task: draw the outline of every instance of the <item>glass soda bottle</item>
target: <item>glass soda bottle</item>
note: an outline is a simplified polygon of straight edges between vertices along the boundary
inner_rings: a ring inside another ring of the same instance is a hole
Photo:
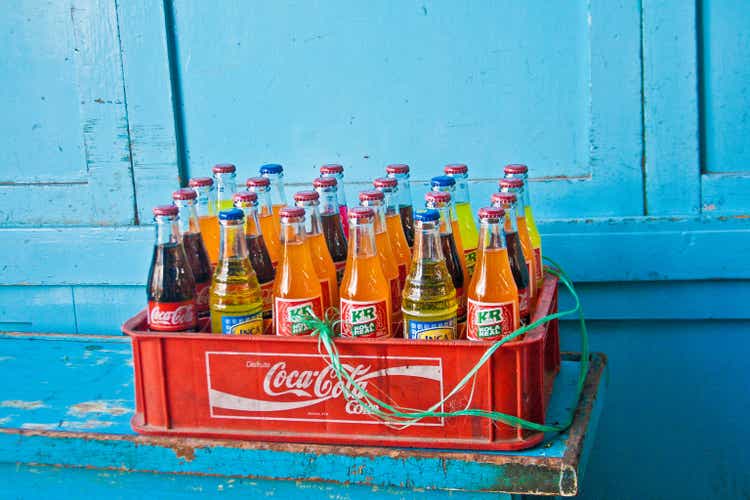
[[[344,182],[344,169],[342,165],[338,164],[327,164],[320,167],[320,177],[334,177],[337,181],[337,187],[341,189],[337,193],[340,215],[343,227],[344,233],[347,239],[349,239],[347,211],[348,204],[347,203]]]
[[[276,269],[281,257],[280,228],[274,218],[272,209],[270,193],[270,181],[264,177],[252,177],[247,179],[246,184],[247,190],[256,193],[258,198],[258,218],[260,226],[274,269]]]
[[[378,178],[373,181],[373,185],[375,189],[382,192],[384,196],[384,203],[386,226],[392,249],[398,263],[399,281],[399,290],[403,289],[406,277],[411,261],[411,252],[406,239],[401,220],[398,204],[398,183],[396,179],[387,177],[385,178]]]
[[[521,164],[510,164],[505,166],[504,171],[506,178],[515,179],[521,179],[524,183],[523,188],[523,195],[524,213],[529,235],[534,252],[535,264],[535,280],[538,289],[541,289],[543,282],[543,274],[542,243],[540,234],[536,225],[530,200],[530,196],[528,178],[528,166]]]
[[[236,335],[263,335],[263,301],[258,279],[249,259],[244,229],[245,223],[243,210],[236,208],[219,211],[221,239],[219,259],[213,276],[210,292],[211,329],[213,333]]]
[[[504,209],[496,207],[486,207],[479,210],[480,226],[480,249],[478,256],[476,269],[468,288],[468,305],[467,336],[468,340],[497,340],[506,336],[520,327],[518,292],[511,270],[508,254],[504,244],[502,221],[504,216]]]
[[[531,266],[530,276],[536,277],[540,275],[542,263],[538,261],[531,241],[525,216],[525,207],[523,201],[523,181],[519,179],[501,179],[499,182],[500,192],[511,192],[516,195],[516,212],[518,228],[518,232],[521,242],[525,258]],[[537,289],[540,284],[538,279],[529,280],[532,285],[531,296],[535,298]],[[537,255],[541,258],[541,252]]]
[[[431,190],[437,192],[447,192],[451,194],[450,209],[452,224],[452,229],[458,254],[461,261],[461,265],[468,282],[468,271],[464,246],[460,231],[458,218],[455,207],[455,189],[456,181],[452,176],[443,175],[431,178]]]
[[[156,233],[155,242],[147,283],[148,317],[148,326],[149,330],[170,332],[185,331],[197,331],[197,318],[195,302],[195,280],[182,244],[177,223],[178,215],[178,207],[174,205],[164,205],[153,208]]]
[[[281,209],[287,205],[287,201],[285,192],[283,168],[280,164],[266,164],[259,167],[260,176],[267,178],[270,182],[270,191],[273,214],[276,226],[280,227],[280,220],[279,213]]]
[[[300,207],[283,207],[280,211],[282,247],[282,258],[277,273],[274,286],[274,320],[277,336],[310,335],[313,331],[300,321],[311,314],[323,319],[322,292],[309,247],[306,243],[305,228],[305,210]]]
[[[439,232],[440,216],[437,210],[418,211],[414,216],[415,228],[415,242],[412,262],[403,293],[402,308],[404,319],[404,336],[409,339],[440,340],[457,339],[457,309],[456,292],[441,249]]]
[[[236,178],[236,166],[230,163],[216,164],[212,169],[214,182],[213,186],[215,193],[214,199],[216,204],[215,211],[217,213],[222,210],[227,210],[233,208],[233,194],[237,191]]]
[[[478,233],[471,206],[468,182],[468,167],[464,164],[450,164],[444,167],[444,173],[449,176],[454,178],[456,182],[455,188],[454,199],[455,210],[457,215],[459,232],[464,249],[466,265],[469,277],[473,274],[476,261],[476,250],[478,243]]]
[[[213,188],[214,182],[212,178],[208,177],[199,177],[197,178],[191,178],[189,182],[189,187],[195,191],[197,195],[196,204],[196,209],[201,232],[205,247],[207,252],[212,266],[214,266],[218,260],[219,246],[219,225],[217,217],[215,195],[216,194]]]
[[[404,164],[391,164],[386,167],[387,176],[396,179],[398,183],[398,206],[404,233],[409,247],[412,248],[414,243],[414,233],[413,210],[410,181],[410,169],[408,165]]]
[[[172,197],[179,211],[178,216],[178,226],[183,246],[196,283],[195,299],[196,303],[196,312],[199,318],[209,317],[209,289],[211,282],[212,270],[210,262],[201,234],[196,208],[197,193],[192,189],[185,188],[174,192]]]
[[[503,224],[507,250],[512,274],[518,291],[520,321],[523,326],[530,322],[534,288],[533,277],[533,263],[526,260],[518,232],[516,209],[516,195],[511,193],[492,193],[491,202],[494,207],[503,208],[505,213]]]
[[[314,266],[320,282],[321,287],[324,313],[330,307],[336,307],[339,302],[338,283],[335,265],[329,252],[322,231],[320,216],[318,209],[319,203],[319,194],[315,191],[308,190],[295,193],[294,197],[295,205],[305,209],[305,219],[306,241],[309,246]]]
[[[375,338],[392,336],[392,295],[388,280],[384,274],[380,263],[373,224],[376,217],[373,209],[369,207],[354,207],[348,211],[350,234],[347,265],[340,290],[341,336],[348,337]]]
[[[466,288],[469,282],[469,278],[461,266],[460,257],[456,246],[450,214],[450,208],[451,194],[447,192],[438,192],[432,191],[425,194],[425,200],[427,208],[434,209],[440,213],[439,227],[441,248],[448,271],[451,276],[456,293],[458,338],[464,338],[466,318]]]
[[[261,292],[263,307],[264,334],[273,334],[272,312],[273,304],[273,290],[275,274],[275,270],[267,248],[257,214],[257,193],[249,191],[236,192],[233,198],[236,208],[243,210],[245,217],[245,238],[250,262],[258,280]]]
[[[379,191],[371,190],[358,193],[361,206],[373,208],[374,214],[374,231],[376,244],[383,273],[388,281],[391,297],[391,328],[392,336],[402,336],[403,319],[400,307],[401,290],[397,261],[394,254],[386,228],[384,198],[384,194]]]
[[[338,181],[333,177],[314,178],[313,186],[319,195],[319,210],[323,234],[331,256],[336,267],[337,275],[337,283],[340,285],[343,276],[347,258],[347,240],[343,228],[339,207],[337,192]]]

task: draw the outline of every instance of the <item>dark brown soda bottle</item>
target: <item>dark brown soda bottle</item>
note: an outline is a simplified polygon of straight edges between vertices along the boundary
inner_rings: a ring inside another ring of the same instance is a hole
[[[185,188],[174,192],[172,198],[179,211],[178,218],[178,225],[182,243],[196,283],[196,311],[199,318],[206,318],[210,314],[208,300],[212,274],[212,270],[208,254],[203,240],[196,208],[197,193],[194,189]]]
[[[313,180],[313,186],[319,195],[319,208],[321,225],[328,249],[336,267],[337,279],[338,284],[340,285],[346,264],[348,249],[347,240],[345,236],[340,214],[340,211],[337,194],[337,180],[333,177],[322,177]]]
[[[409,247],[412,248],[414,243],[414,233],[413,210],[410,183],[410,169],[408,165],[404,164],[391,164],[386,167],[386,172],[388,177],[395,178],[398,182],[399,211],[405,236]]]

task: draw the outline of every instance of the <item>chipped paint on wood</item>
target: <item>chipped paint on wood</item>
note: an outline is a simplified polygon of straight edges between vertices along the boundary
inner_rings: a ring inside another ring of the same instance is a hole
[[[40,400],[34,401],[12,400],[7,400],[0,402],[0,407],[8,408],[12,408],[24,410],[35,410],[40,408],[44,408],[48,407],[44,402]]]
[[[74,416],[83,416],[92,413],[115,415],[116,416],[129,414],[133,411],[132,408],[123,407],[124,400],[96,400],[94,401],[88,401],[75,404],[69,407],[67,413]],[[97,360],[94,365],[100,365]]]

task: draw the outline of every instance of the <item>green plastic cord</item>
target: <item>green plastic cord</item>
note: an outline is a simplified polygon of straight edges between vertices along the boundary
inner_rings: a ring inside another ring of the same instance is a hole
[[[571,281],[565,272],[551,259],[544,257],[551,266],[545,266],[547,272],[556,276],[567,288],[575,300],[575,307],[569,310],[550,314],[517,330],[488,347],[477,363],[445,397],[426,410],[420,410],[405,408],[385,402],[371,394],[355,380],[341,362],[334,339],[337,321],[329,309],[324,320],[313,316],[304,319],[300,321],[314,331],[312,335],[318,336],[318,350],[335,374],[346,399],[357,402],[372,416],[391,426],[405,428],[425,418],[465,416],[474,416],[487,418],[520,428],[544,432],[561,432],[567,429],[572,423],[589,368],[589,349],[588,336],[583,313],[579,298]],[[575,400],[569,415],[562,423],[555,425],[541,424],[503,413],[470,408],[447,412],[438,410],[442,405],[465,387],[476,375],[480,369],[502,345],[543,324],[578,312],[581,334],[581,360]]]

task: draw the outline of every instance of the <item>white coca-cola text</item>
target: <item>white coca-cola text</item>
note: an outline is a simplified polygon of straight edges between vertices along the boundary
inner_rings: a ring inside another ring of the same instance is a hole
[[[182,305],[173,310],[169,309],[162,309],[158,303],[150,310],[150,324],[154,325],[178,327],[194,324],[194,306],[192,303]]]

